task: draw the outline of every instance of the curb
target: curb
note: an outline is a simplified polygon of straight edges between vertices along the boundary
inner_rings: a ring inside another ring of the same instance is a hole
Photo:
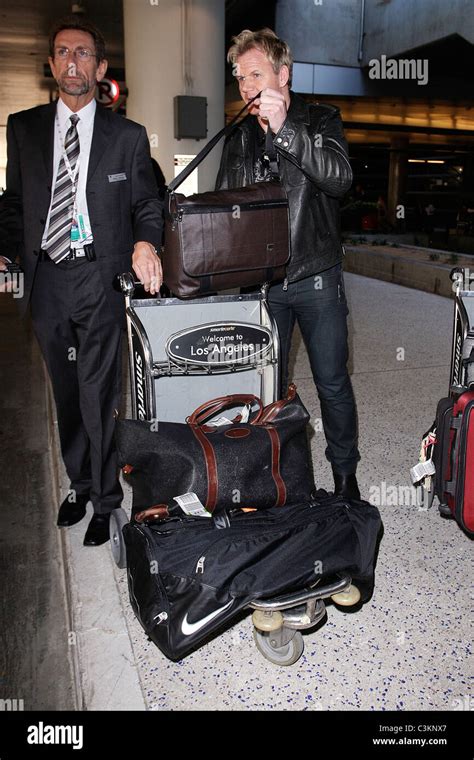
[[[72,651],[69,659],[75,707],[76,711],[103,710],[147,710],[147,703],[132,642],[132,634],[119,585],[119,576],[108,544],[102,552],[100,546],[89,559],[82,546],[83,526],[78,525],[68,529],[60,529],[58,538],[68,630],[74,638],[69,647]],[[47,386],[47,411],[49,423],[49,446],[51,453],[51,468],[54,497],[59,504],[61,489],[65,489],[65,474],[61,456],[53,395],[46,369],[43,363]],[[89,578],[93,578],[94,595],[90,593]],[[104,652],[108,653],[104,665]],[[90,575],[83,573],[86,568]]]
[[[454,264],[441,264],[410,258],[406,255],[393,254],[359,246],[344,246],[346,253],[344,261],[344,267],[345,271],[377,279],[449,298],[453,297],[452,283],[449,276]]]
[[[59,440],[57,426],[55,419],[55,407],[49,377],[43,360],[43,372],[45,381],[46,407],[47,418],[49,422],[49,433],[48,438],[51,468],[51,480],[53,497],[58,505],[60,501],[60,477]],[[62,572],[62,579],[68,627],[70,632],[75,630],[74,602],[71,591],[72,585],[68,562],[70,554],[67,531],[58,529]],[[70,656],[69,661],[71,670],[75,707],[76,711],[84,710],[84,696],[80,674],[80,658],[77,644],[69,646]]]

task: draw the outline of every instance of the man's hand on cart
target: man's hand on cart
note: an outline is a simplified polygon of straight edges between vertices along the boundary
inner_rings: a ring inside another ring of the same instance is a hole
[[[153,295],[159,292],[163,279],[161,261],[153,245],[144,241],[140,241],[135,244],[132,259],[132,266],[138,278],[143,285],[146,291]]]

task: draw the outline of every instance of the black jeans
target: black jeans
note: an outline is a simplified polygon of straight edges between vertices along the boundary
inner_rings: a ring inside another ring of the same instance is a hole
[[[308,354],[314,380],[320,401],[323,427],[327,443],[325,454],[336,472],[346,475],[355,472],[360,457],[357,446],[358,435],[356,406],[352,387],[347,368],[348,353],[347,332],[347,319],[348,311],[344,288],[342,266],[339,264],[323,272],[289,284],[286,291],[281,284],[272,286],[268,293],[268,302],[270,310],[277,323],[281,347],[281,387],[284,392],[288,384],[288,367],[291,339],[296,319],[299,325]]]

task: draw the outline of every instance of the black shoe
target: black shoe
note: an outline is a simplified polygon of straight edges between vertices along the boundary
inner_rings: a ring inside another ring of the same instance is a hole
[[[70,501],[68,497],[63,501],[59,509],[57,520],[57,527],[69,527],[79,522],[86,515],[86,506],[89,500],[89,495],[76,495],[75,501]]]
[[[344,498],[360,500],[360,494],[355,473],[347,474],[340,474],[333,471],[335,487],[334,492],[335,496],[340,496]]]
[[[110,539],[109,530],[110,513],[104,514],[94,514],[88,526],[83,542],[84,546],[98,546],[104,543]]]

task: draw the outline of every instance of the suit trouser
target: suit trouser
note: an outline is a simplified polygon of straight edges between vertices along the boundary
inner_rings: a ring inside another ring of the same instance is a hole
[[[121,393],[121,348],[122,330],[108,305],[98,265],[83,258],[56,264],[46,258],[38,263],[31,299],[31,308],[33,327],[44,357],[51,380],[56,405],[62,454],[73,492],[79,495],[89,494],[96,513],[105,513],[120,505],[123,494],[119,481],[114,435],[114,410],[119,408]]]
[[[281,284],[273,285],[268,291],[268,305],[278,327],[281,350],[281,387],[284,392],[288,384],[288,368],[292,333],[297,319],[304,340],[321,405],[322,421],[327,443],[325,454],[336,472],[344,474],[355,472],[360,457],[357,446],[358,439],[356,405],[350,378],[347,370],[348,350],[347,318],[348,312],[341,264],[320,273],[289,284],[285,291]]]

